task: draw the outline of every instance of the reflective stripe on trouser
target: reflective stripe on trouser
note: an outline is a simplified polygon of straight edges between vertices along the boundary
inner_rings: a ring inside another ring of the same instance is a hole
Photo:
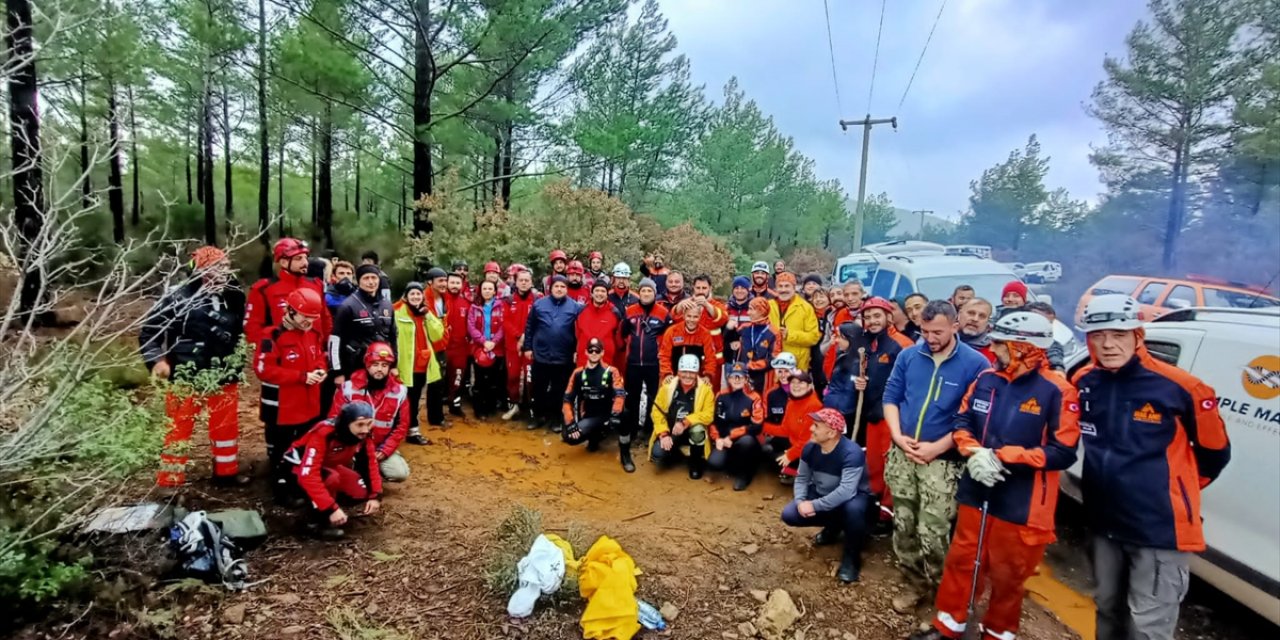
[[[866,426],[866,468],[869,478],[871,492],[879,498],[880,504],[880,519],[888,519],[892,517],[893,504],[892,493],[886,485],[884,476],[887,455],[892,443],[890,430],[886,422],[882,420],[877,422],[869,422]]]
[[[941,579],[949,542],[951,525],[956,509],[955,495],[961,468],[957,463],[937,459],[925,466],[912,463],[897,446],[890,448],[885,467],[885,480],[894,497],[894,527],[893,544],[896,560],[909,579],[916,581],[923,587],[937,585]]]
[[[171,393],[166,396],[166,412],[171,424],[165,436],[157,478],[157,485],[165,487],[176,487],[185,483],[185,468],[188,462],[187,454],[196,419],[203,409],[208,409],[209,431],[214,461],[213,470],[214,476],[235,476],[238,472],[238,415],[237,411],[238,385],[233,383],[223,386],[219,392],[206,395],[179,396]]]
[[[988,516],[979,573],[978,598],[990,586],[990,598],[982,623],[984,637],[1002,640],[1013,640],[1018,630],[1025,590],[1024,583],[1035,571],[1044,554],[1046,544],[1054,538],[1052,532],[1041,531]],[[981,523],[981,510],[960,504],[954,537],[945,560],[945,568],[935,603],[937,610],[934,627],[946,637],[961,638],[967,625],[966,616]]]

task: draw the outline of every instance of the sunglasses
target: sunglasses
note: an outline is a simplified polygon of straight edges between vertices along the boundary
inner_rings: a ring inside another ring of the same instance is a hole
[[[594,354],[603,353],[603,348],[599,347],[588,347],[585,351],[589,354]]]

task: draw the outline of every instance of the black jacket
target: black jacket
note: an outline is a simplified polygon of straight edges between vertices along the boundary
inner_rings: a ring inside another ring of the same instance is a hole
[[[184,370],[195,369],[191,373],[211,369],[216,366],[228,368],[228,373],[223,382],[239,379],[239,367],[226,367],[225,363],[215,363],[214,359],[224,359],[235,353],[242,337],[245,311],[245,294],[233,279],[219,292],[212,292],[204,288],[201,280],[194,279],[169,290],[146,315],[139,336],[140,352],[149,370],[163,358],[173,370],[175,380],[185,377],[179,368],[188,365]]]
[[[360,289],[343,300],[334,313],[334,328],[328,344],[330,367],[345,376],[364,367],[363,359],[368,346],[376,342],[384,342],[396,349],[396,331],[393,310],[390,301],[382,297],[381,292],[371,295]]]

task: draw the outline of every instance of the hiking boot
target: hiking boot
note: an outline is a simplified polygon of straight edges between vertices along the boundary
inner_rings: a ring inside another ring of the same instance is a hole
[[[514,419],[517,413],[519,413],[519,406],[514,404],[502,415],[502,419],[506,421],[510,421]]]
[[[738,492],[743,491],[748,488],[753,478],[747,477],[739,477],[735,479],[733,486],[733,490]]]
[[[460,404],[455,404],[450,406],[449,412],[452,416],[459,417],[466,417]]]
[[[220,476],[214,476],[212,479],[212,484],[218,487],[229,488],[242,487],[252,482],[252,478],[246,475],[238,475]]]
[[[308,523],[304,526],[308,534],[322,540],[342,540],[345,536],[345,530],[341,528],[331,526],[327,522],[323,523],[313,521]]]
[[[538,418],[533,418],[526,423],[526,429],[531,431],[536,430],[542,428],[543,424],[542,420]]]
[[[631,449],[629,445],[622,445],[619,450],[622,468],[627,473],[634,473],[636,468],[633,461],[631,453]]]
[[[858,582],[860,578],[860,561],[855,554],[846,551],[843,556],[840,566],[837,572],[837,576],[840,581],[844,583],[851,583]]]
[[[549,430],[553,433],[558,434],[563,431],[563,424],[559,421],[551,421],[548,426]]]
[[[893,534],[894,528],[893,519],[878,519],[876,523],[873,525],[872,532],[872,536],[879,538],[889,537]]]
[[[891,602],[892,608],[897,612],[901,614],[907,614],[912,613],[923,597],[921,594],[909,588],[906,592],[894,597]]]
[[[420,433],[413,433],[405,438],[405,442],[415,445],[422,446],[431,444],[430,440],[428,439]]]
[[[948,640],[948,637],[944,635],[936,629],[931,628],[926,631],[918,631],[909,636],[907,640]]]
[[[600,450],[600,446],[601,444],[599,440],[594,438],[592,439],[588,439],[586,449],[589,452],[596,452]]]
[[[840,533],[838,529],[828,527],[822,529],[813,539],[814,546],[825,546],[834,544],[839,541]]]
[[[795,482],[795,477],[787,474],[779,474],[779,480],[780,484],[784,486],[793,486]]]

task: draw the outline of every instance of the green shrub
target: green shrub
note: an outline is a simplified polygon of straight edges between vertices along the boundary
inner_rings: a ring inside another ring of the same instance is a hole
[[[496,593],[509,596],[518,586],[517,564],[527,554],[536,538],[544,531],[541,512],[518,504],[496,529],[494,542],[489,552],[484,576],[488,587]],[[572,522],[562,536],[569,543],[577,560],[586,552],[592,539],[581,525]],[[553,596],[553,602],[558,603],[578,597],[578,582],[576,573],[567,571],[559,591]]]

